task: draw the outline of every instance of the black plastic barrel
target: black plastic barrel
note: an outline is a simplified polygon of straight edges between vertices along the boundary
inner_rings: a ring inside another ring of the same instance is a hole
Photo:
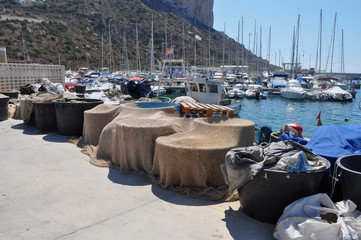
[[[336,163],[339,168],[338,172],[341,177],[340,178],[343,199],[346,200],[350,199],[356,204],[359,210],[361,209],[361,193],[360,189],[361,185],[361,155],[348,155],[338,158]]]
[[[0,94],[6,95],[7,96],[11,98],[12,99],[17,99],[19,95],[19,92],[0,92]]]
[[[2,97],[4,98],[0,98],[0,121],[3,121],[8,119],[8,105],[9,97]]]
[[[79,99],[78,102],[62,102],[59,100],[55,101],[56,120],[58,132],[63,135],[72,136],[76,135],[77,136],[81,136],[83,131],[84,111],[91,109],[96,106],[103,103],[103,100],[93,99]]]
[[[86,86],[84,85],[74,85],[75,92],[78,93],[82,93],[82,94],[86,93]]]
[[[34,113],[35,117],[36,128],[41,130],[48,131],[56,130],[57,126],[56,121],[55,107],[55,103],[54,102],[50,102],[42,103],[33,102]]]
[[[239,199],[242,211],[250,217],[262,222],[273,224],[275,224],[283,213],[285,207],[295,201],[303,197],[315,194],[318,192],[320,183],[325,172],[328,171],[329,167],[326,169],[314,172],[294,173],[289,173],[282,171],[278,171],[266,169],[261,171],[255,176],[253,180],[248,181],[245,185],[238,189]]]

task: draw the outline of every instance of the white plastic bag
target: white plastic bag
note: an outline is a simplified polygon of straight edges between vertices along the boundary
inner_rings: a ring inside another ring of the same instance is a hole
[[[356,206],[351,200],[333,203],[327,194],[318,194],[300,199],[294,202],[286,207],[283,214],[278,221],[273,236],[277,239],[283,240],[288,239],[313,239],[326,240],[353,239],[361,239],[361,215],[360,211],[356,210]]]

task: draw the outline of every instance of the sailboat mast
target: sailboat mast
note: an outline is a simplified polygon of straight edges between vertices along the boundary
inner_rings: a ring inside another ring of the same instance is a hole
[[[126,35],[124,29],[123,31],[123,35],[124,51],[124,67],[127,72],[129,69],[129,65],[127,52],[126,39]]]
[[[182,59],[185,60],[185,45],[184,34],[185,36],[184,29],[184,22],[183,20],[182,27],[182,32],[183,36],[182,39]]]
[[[262,24],[260,27],[260,50],[259,48],[260,53],[259,68],[259,72],[262,73],[262,66],[263,68],[262,59]]]
[[[239,51],[240,35],[240,21],[238,21],[238,28],[237,43],[238,43],[237,46],[237,51],[236,49],[237,55],[237,59],[236,64],[238,68],[240,63],[239,61],[239,57],[240,51]]]
[[[194,17],[194,66],[198,65],[197,64],[197,44],[196,40],[197,42],[196,35],[196,21]]]
[[[225,41],[226,27],[226,23],[224,23],[224,30],[223,34],[224,32],[223,37],[223,51],[222,55],[223,55],[222,61],[222,65],[224,66],[225,58]]]
[[[296,57],[295,61],[296,59],[295,70],[296,70],[295,74],[297,74],[298,60],[298,52],[299,40],[299,36],[300,20],[300,15],[298,15],[297,29],[296,36]]]
[[[152,17],[151,32],[151,61],[150,63],[151,77],[154,72],[154,50],[153,35],[153,29],[154,25],[153,21],[154,21],[153,13],[152,12]]]
[[[139,70],[141,70],[140,55],[139,46],[138,31],[138,26],[136,22],[136,56],[137,66],[137,70],[141,71]]]
[[[294,65],[295,49],[295,28],[294,26],[293,33],[293,37],[292,50],[291,65],[291,74],[294,74]]]
[[[22,40],[23,52],[23,56],[25,62],[26,60],[25,46],[23,34],[23,32],[22,35]]]
[[[168,48],[167,45],[168,47],[167,40],[168,42],[167,35],[167,20],[165,23],[165,59],[168,59],[168,53],[167,52]]]
[[[242,68],[241,72],[242,74],[242,79],[243,77],[244,68],[243,70],[244,67],[244,37],[243,32],[244,34],[244,30],[243,26],[244,28],[243,21],[243,15],[242,18],[242,35],[241,33],[242,43],[241,47],[242,49],[242,62],[241,60]]]
[[[322,49],[322,8],[320,11],[320,47],[319,51],[320,49],[319,58],[319,73],[321,73],[321,61],[322,57],[321,59]]]
[[[341,54],[341,73],[344,73],[345,72],[344,57],[344,32],[342,28],[342,39]]]
[[[103,46],[104,42],[104,37],[102,33],[101,44],[101,52],[102,50],[101,55],[101,66],[103,72],[104,64],[104,50]]]
[[[110,23],[111,25],[111,19],[109,19],[109,25],[108,23],[109,31],[109,52],[110,50],[109,57],[109,70],[112,71],[112,50],[111,37],[110,26],[111,28]]]
[[[269,66],[271,59],[271,27],[270,25],[269,31],[269,35],[268,48],[268,52],[267,56],[268,62],[268,67],[267,67],[269,71]]]
[[[333,62],[334,46],[335,37],[336,29],[336,28],[337,12],[335,14],[334,24],[333,33],[332,45],[331,58],[331,64],[330,71],[332,74]]]

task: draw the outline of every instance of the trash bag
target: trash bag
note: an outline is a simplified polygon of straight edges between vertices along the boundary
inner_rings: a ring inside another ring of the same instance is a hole
[[[272,128],[269,126],[263,126],[259,128],[257,128],[257,129],[255,137],[256,143],[259,144],[263,142],[269,143],[270,141],[271,134],[272,132]]]
[[[273,235],[275,239],[283,240],[290,239],[294,240],[299,239],[325,239],[329,240],[350,239],[361,239],[361,212],[355,209],[357,206],[350,200],[338,202],[334,204],[328,195],[324,193],[318,194],[302,198],[294,202],[287,206],[278,221]]]

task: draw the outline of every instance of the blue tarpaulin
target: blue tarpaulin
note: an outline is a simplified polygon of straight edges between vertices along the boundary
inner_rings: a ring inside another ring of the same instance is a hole
[[[361,154],[361,126],[357,125],[346,126],[328,125],[326,126],[319,126],[310,140],[306,146],[308,148],[313,150],[317,154],[326,158],[332,162],[336,161],[340,157],[345,155],[354,154]]]

